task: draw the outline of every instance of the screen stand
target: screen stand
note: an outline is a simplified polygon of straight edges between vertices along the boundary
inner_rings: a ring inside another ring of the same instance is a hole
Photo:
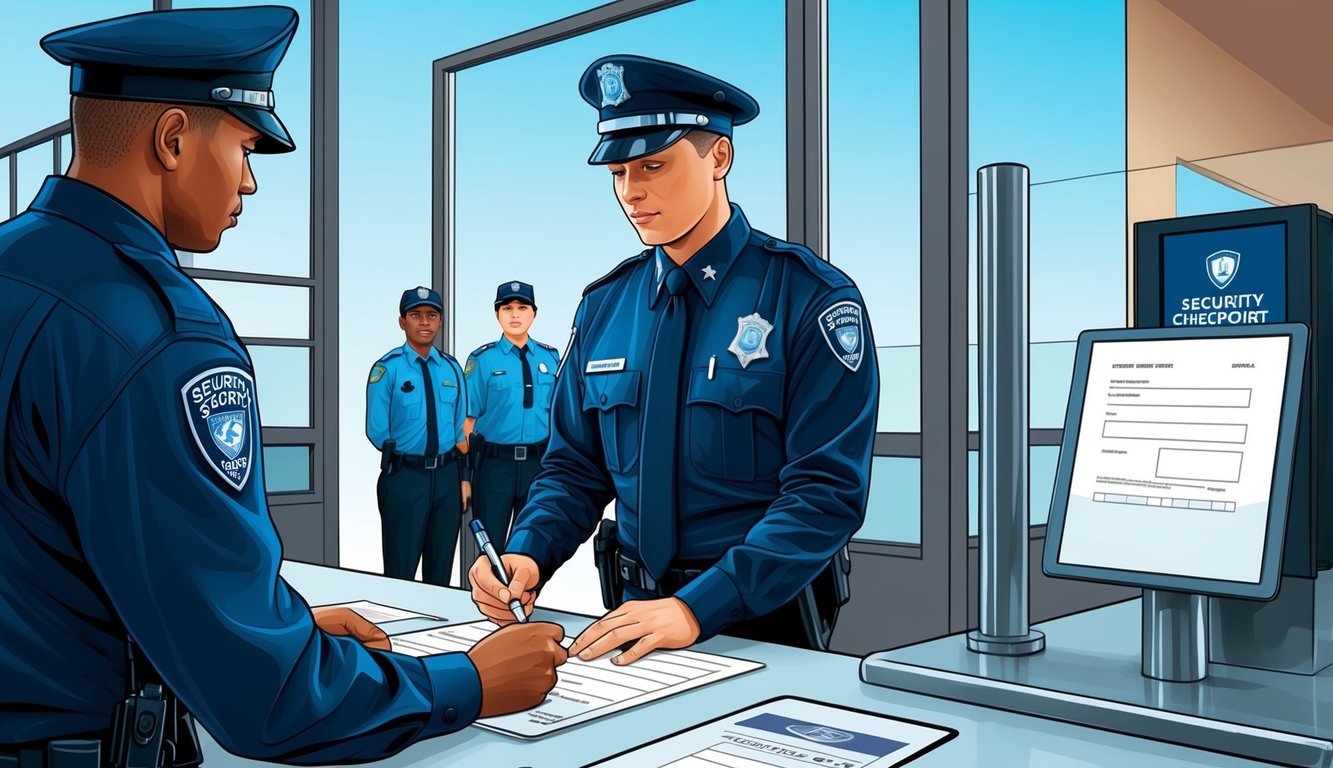
[[[1202,595],[1160,590],[1144,589],[1142,603],[1142,639],[1141,670],[1144,677],[1171,682],[1194,682],[1206,678],[1208,656],[1206,622],[1206,597]]]

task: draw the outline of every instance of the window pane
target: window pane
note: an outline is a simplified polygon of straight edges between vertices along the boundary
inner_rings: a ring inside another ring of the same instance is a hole
[[[309,339],[310,307],[310,289],[303,287],[277,286],[238,282],[201,279],[196,282],[225,310],[239,336],[302,339]]]
[[[5,107],[0,109],[0,147],[69,118],[70,69],[54,60],[41,49],[38,42],[44,36],[59,29],[125,14],[151,10],[152,0],[60,0],[60,2],[7,2],[3,4],[3,18],[0,22],[0,72],[6,73],[4,84]],[[31,197],[21,202],[21,209],[30,202]]]
[[[243,211],[237,226],[224,232],[219,247],[211,253],[192,255],[192,265],[199,268],[306,277],[310,276],[310,205],[311,17],[309,0],[294,0],[282,3],[295,9],[300,18],[295,35],[274,77],[275,111],[295,142],[295,151],[281,154],[251,155],[251,165],[259,191],[243,200]],[[174,0],[172,8],[253,6],[252,0]],[[430,98],[428,88],[423,98]]]
[[[267,493],[306,492],[312,490],[311,456],[312,448],[308,446],[264,446],[263,451],[265,486]]]
[[[11,157],[0,158],[0,221],[7,220],[10,216],[9,175],[11,162],[13,161]]]
[[[1034,183],[1125,170],[1126,99],[1125,4],[1122,0],[1091,0],[1063,3],[1040,0],[969,0],[968,5],[969,140],[969,190],[976,190],[976,168],[994,162],[1020,162],[1030,167]]]
[[[1029,449],[1029,525],[1043,525],[1047,522],[1060,450],[1059,446],[1034,446]],[[969,536],[979,536],[979,451],[968,451],[968,504]]]
[[[921,544],[921,505],[920,458],[874,457],[871,472],[871,483],[865,523],[853,537],[857,539],[914,544]]]
[[[1176,164],[1176,216],[1186,216],[1257,208],[1272,207],[1271,203],[1234,188],[1203,174],[1195,172],[1183,164]]]
[[[882,371],[878,432],[920,430],[920,200],[920,130],[918,2],[855,3],[835,0],[829,6],[829,194],[830,260],[850,275],[861,289],[873,327]]]
[[[42,144],[19,153],[15,158],[18,164],[16,204],[18,212],[23,212],[32,202],[45,180],[52,172],[52,143],[48,141]]]
[[[597,31],[460,72],[456,81],[456,242],[454,306],[455,348],[461,355],[500,336],[491,301],[498,283],[517,279],[533,284],[539,313],[532,330],[534,338],[563,349],[583,287],[644,248],[615,199],[606,168],[585,163],[596,142],[598,113],[579,97],[575,86],[585,67],[600,56],[628,49],[636,54],[665,59],[708,72],[745,90],[761,104],[759,117],[735,130],[736,162],[727,180],[730,199],[741,206],[752,226],[781,238],[785,233],[785,7],[782,0],[753,0],[747,4],[744,35],[717,20],[733,16],[731,0],[697,0]],[[533,117],[540,114],[540,141],[534,144]]]
[[[72,150],[72,134],[67,132],[60,135],[60,171],[63,175],[69,167],[73,157]]]
[[[254,365],[262,425],[266,427],[311,427],[311,349],[304,347],[283,347],[247,345]]]

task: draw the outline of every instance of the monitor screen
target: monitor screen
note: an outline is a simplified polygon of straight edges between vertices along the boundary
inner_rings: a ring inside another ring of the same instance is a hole
[[[1204,326],[1283,322],[1287,320],[1286,293],[1287,226],[1283,221],[1267,224],[1168,234],[1162,236],[1162,316],[1160,323],[1167,326]]]
[[[1277,589],[1307,335],[1304,324],[1267,325],[1089,331],[1080,335],[1043,566],[1047,573],[1158,589],[1270,599]]]

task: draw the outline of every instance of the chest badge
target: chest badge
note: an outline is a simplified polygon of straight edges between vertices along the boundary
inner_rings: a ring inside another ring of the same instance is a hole
[[[769,357],[765,342],[775,326],[762,318],[757,312],[748,316],[738,318],[738,333],[727,349],[736,356],[743,368],[748,367],[748,363],[753,360]]]
[[[549,372],[547,365],[542,361],[539,365],[539,371],[544,374]]]
[[[415,388],[411,380],[406,380],[400,388],[402,392],[407,393],[413,392]]]

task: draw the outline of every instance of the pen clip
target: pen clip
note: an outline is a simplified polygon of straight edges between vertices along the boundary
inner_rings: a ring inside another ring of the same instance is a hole
[[[716,355],[710,356],[707,378],[711,382],[714,378],[716,360]]]

